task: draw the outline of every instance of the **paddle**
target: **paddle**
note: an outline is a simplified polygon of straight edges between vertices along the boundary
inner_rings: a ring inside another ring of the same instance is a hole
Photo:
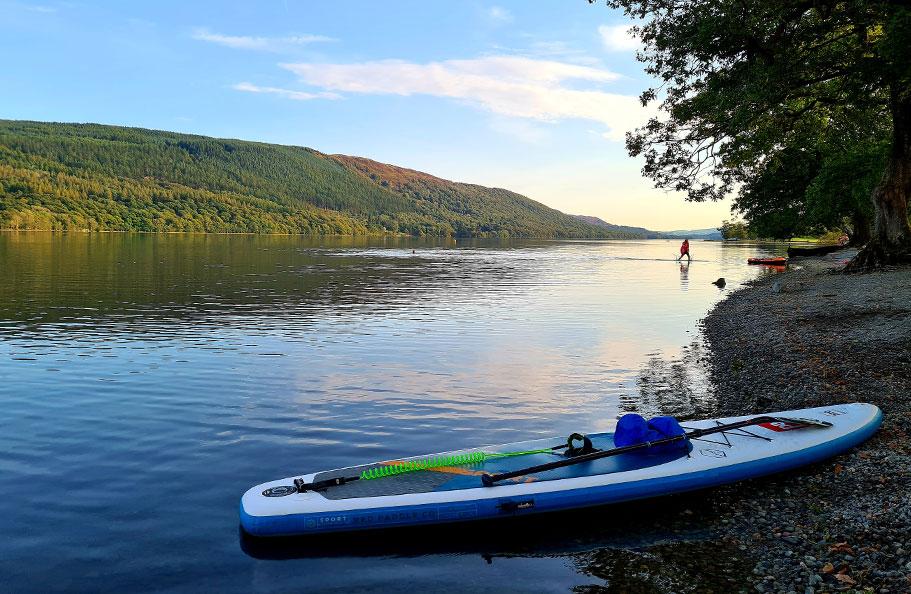
[[[484,486],[491,487],[501,481],[538,472],[542,472],[586,462],[645,449],[652,447],[700,437],[725,431],[730,431],[749,426],[765,423],[782,422],[806,426],[831,427],[832,423],[807,419],[762,416],[746,420],[703,429],[698,429],[682,434],[653,441],[610,449],[590,452],[566,459],[534,466],[523,469],[496,474],[484,474],[480,476]]]

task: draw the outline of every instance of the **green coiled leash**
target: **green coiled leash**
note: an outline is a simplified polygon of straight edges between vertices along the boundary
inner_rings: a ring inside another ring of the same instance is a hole
[[[540,449],[516,452],[490,453],[478,451],[460,454],[440,456],[408,461],[394,462],[362,471],[359,480],[369,480],[436,468],[465,465],[477,464],[493,459],[545,453],[554,453],[552,448]]]

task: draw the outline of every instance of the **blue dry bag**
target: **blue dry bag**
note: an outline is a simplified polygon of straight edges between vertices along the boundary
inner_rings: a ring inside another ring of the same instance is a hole
[[[674,417],[666,416],[655,417],[647,421],[641,416],[637,414],[626,414],[619,419],[614,436],[614,446],[621,447],[655,441],[665,438],[685,434],[684,430]],[[680,440],[673,442],[652,447],[641,450],[644,453],[668,453],[687,448],[687,440]]]

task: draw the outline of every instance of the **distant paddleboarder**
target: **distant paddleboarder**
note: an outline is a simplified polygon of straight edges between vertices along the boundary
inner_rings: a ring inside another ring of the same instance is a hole
[[[688,263],[692,260],[689,251],[689,243],[688,239],[684,239],[684,240],[680,248],[680,255],[677,260],[680,261],[684,255],[688,258]]]

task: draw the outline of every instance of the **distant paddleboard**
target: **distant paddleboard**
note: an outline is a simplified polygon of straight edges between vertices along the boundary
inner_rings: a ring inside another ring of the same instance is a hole
[[[826,459],[863,442],[878,429],[883,414],[875,405],[855,403],[780,412],[759,417],[749,416],[683,422],[688,438],[672,437],[678,447],[669,451],[646,444],[630,445],[619,454],[610,432],[573,437],[586,442],[575,462],[560,439],[543,439],[383,462],[294,476],[257,485],[241,496],[240,519],[243,530],[255,536],[278,536],[458,522],[531,514],[627,501],[704,488],[775,473]]]

